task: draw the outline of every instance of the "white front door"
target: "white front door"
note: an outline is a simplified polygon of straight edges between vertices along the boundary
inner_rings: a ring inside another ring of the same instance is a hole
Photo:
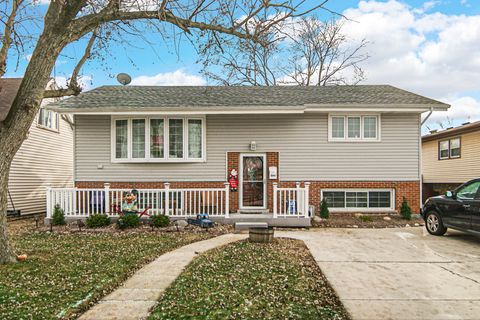
[[[266,209],[266,189],[267,185],[266,172],[266,154],[241,154],[240,165],[240,209]]]

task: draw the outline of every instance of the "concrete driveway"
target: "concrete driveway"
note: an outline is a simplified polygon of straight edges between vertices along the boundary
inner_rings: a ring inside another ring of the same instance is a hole
[[[277,232],[277,236],[286,236],[301,239],[306,243],[315,259],[354,319],[412,319],[480,319],[480,239],[459,232],[449,231],[445,237],[436,237],[429,235],[420,227],[414,228],[374,229],[323,229],[304,232]]]

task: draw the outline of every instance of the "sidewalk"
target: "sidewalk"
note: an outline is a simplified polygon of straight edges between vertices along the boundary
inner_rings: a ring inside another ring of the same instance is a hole
[[[107,320],[120,319],[125,320],[144,319],[149,315],[150,311],[166,288],[180,275],[185,267],[199,254],[219,246],[244,239],[249,235],[235,234],[227,234],[218,237],[190,244],[173,251],[166,253],[155,260],[138,271],[120,287],[103,299],[80,317],[81,320]]]

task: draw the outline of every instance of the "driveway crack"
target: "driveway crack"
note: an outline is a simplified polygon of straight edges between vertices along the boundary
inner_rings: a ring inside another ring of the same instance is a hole
[[[454,275],[461,277],[461,278],[475,282],[476,284],[480,284],[480,282],[474,279],[467,276],[465,276],[459,273],[449,269],[444,266],[440,265],[439,266],[439,267],[449,272]]]

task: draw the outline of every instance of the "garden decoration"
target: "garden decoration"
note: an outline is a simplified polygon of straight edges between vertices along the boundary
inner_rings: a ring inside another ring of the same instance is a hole
[[[132,189],[132,192],[128,192],[124,197],[122,205],[122,213],[125,215],[132,214],[136,214],[137,212],[137,198]]]
[[[150,216],[147,211],[151,209],[151,205],[147,205],[143,211],[138,211],[137,201],[138,197],[138,193],[135,189],[130,192],[127,192],[123,197],[123,201],[121,206],[113,204],[112,206],[112,212],[120,216],[124,216],[132,214],[139,215],[139,217],[146,216]]]
[[[208,214],[199,214],[195,217],[197,218],[189,218],[187,219],[187,223],[193,225],[200,226],[200,227],[208,229],[208,228],[213,227],[213,221],[210,220]]]
[[[237,191],[238,187],[238,172],[236,169],[232,169],[230,173],[228,182],[229,182],[230,187],[230,191],[235,192]]]

